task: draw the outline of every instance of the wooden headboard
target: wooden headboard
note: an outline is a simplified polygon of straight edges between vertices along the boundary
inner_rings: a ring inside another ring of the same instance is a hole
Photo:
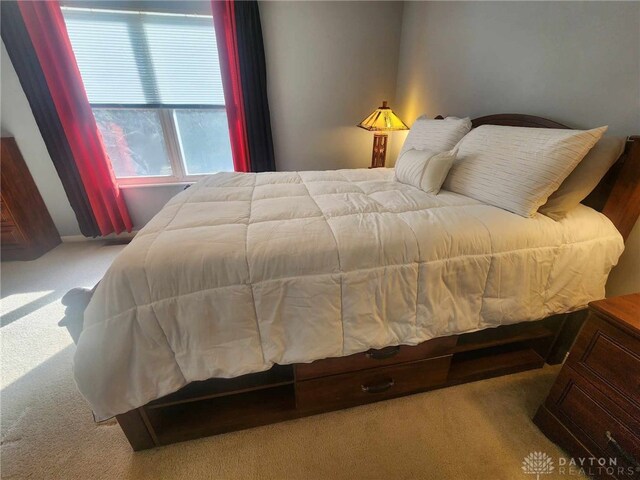
[[[623,153],[594,190],[582,203],[600,211],[608,217],[626,240],[640,215],[640,135],[633,135],[628,137]],[[497,114],[477,118],[472,120],[472,128],[484,125],[496,125],[541,128],[569,129],[572,128],[548,119],[535,116],[519,114]],[[435,118],[444,118],[440,116]]]

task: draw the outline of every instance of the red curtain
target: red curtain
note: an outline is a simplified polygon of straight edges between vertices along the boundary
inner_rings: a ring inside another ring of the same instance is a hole
[[[57,1],[37,1],[20,0],[18,4],[26,27],[40,63],[57,112],[83,183],[101,234],[106,235],[113,232],[131,231],[132,223],[121,192],[116,183],[112,168],[88,100],[59,5]]]
[[[220,64],[230,136],[234,167],[237,172],[250,172],[250,164],[246,125],[244,100],[242,90],[238,52],[236,19],[235,18],[234,0],[212,0],[212,10]]]

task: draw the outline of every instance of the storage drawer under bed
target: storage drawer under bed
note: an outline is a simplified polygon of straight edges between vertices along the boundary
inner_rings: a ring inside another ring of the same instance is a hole
[[[309,380],[295,382],[297,408],[301,411],[308,412],[317,412],[367,403],[430,389],[446,382],[452,355],[447,355],[430,359],[390,366],[335,375]]]
[[[311,363],[300,363],[295,365],[295,377],[297,381],[310,379],[386,366],[427,359],[452,353],[456,347],[457,336],[452,336],[436,338],[415,346],[404,345],[387,347],[380,349],[372,349],[366,352],[351,355],[344,357],[329,358],[315,361]]]

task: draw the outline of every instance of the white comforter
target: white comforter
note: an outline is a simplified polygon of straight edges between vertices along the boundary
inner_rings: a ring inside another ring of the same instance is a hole
[[[393,170],[377,169],[316,172],[248,174],[222,173],[209,177],[173,198],[119,255],[100,283],[88,307],[73,366],[77,383],[99,420],[122,413],[174,391],[192,381],[216,377],[231,377],[268,369],[275,363],[308,362],[396,344],[415,344],[436,337],[529,320],[584,307],[589,301],[603,297],[606,278],[624,248],[621,236],[606,217],[582,205],[560,223],[541,215],[528,219],[444,190],[437,197],[393,180]]]

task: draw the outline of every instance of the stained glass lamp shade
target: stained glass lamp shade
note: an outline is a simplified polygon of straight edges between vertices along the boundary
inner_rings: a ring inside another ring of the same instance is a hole
[[[382,106],[377,109],[366,118],[358,124],[359,127],[369,131],[375,131],[374,137],[371,168],[384,167],[385,163],[388,140],[388,131],[405,130],[409,129],[405,123],[387,106],[387,101],[383,101]]]

